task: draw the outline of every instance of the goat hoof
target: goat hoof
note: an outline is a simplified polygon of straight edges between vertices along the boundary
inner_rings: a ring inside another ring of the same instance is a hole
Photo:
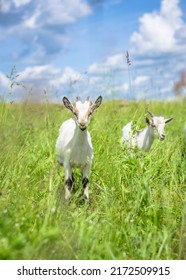
[[[84,198],[84,203],[87,210],[91,205],[91,201],[88,199],[85,200]]]
[[[68,187],[65,192],[65,199],[68,200],[71,198],[71,193],[68,189]]]
[[[89,196],[86,194],[84,194],[84,199],[87,200],[89,199]]]
[[[84,189],[84,199],[87,200],[89,199],[89,189],[87,185]]]
[[[84,197],[83,197],[79,200],[79,204],[78,202],[79,206],[84,206],[82,205],[89,207],[90,205],[91,204],[89,199]]]

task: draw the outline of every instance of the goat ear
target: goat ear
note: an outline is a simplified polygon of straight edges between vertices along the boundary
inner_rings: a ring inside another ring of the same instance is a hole
[[[94,104],[92,105],[92,109],[93,111],[101,105],[102,101],[102,96],[99,96],[96,100]]]
[[[65,107],[73,112],[73,105],[72,104],[67,97],[63,97],[63,102]]]
[[[149,126],[151,123],[150,119],[147,117],[145,119],[147,125]]]
[[[167,118],[169,119],[165,119],[165,123],[171,122],[170,121],[174,118]]]

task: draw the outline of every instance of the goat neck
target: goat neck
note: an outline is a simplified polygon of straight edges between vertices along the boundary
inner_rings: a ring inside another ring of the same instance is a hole
[[[140,131],[137,135],[137,144],[139,148],[144,150],[145,151],[149,151],[151,147],[154,140],[154,128],[149,125],[150,126],[147,126],[144,130]]]

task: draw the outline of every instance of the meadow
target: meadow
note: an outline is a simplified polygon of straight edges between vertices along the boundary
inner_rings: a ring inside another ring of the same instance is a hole
[[[186,259],[186,146],[183,141],[183,128],[185,121],[186,109],[186,102],[174,101],[170,102],[122,101],[108,101],[103,103],[93,116],[89,128],[94,148],[94,160],[90,176],[90,204],[82,202],[83,191],[81,184],[81,178],[79,170],[75,171],[76,184],[73,193],[71,201],[68,205],[64,199],[64,172],[62,168],[58,168],[54,173],[51,172],[56,165],[55,143],[61,123],[72,115],[62,104],[51,104],[47,102],[40,104],[34,104],[25,102],[18,104],[0,102],[0,240],[0,259],[90,259],[94,260],[107,259]],[[155,114],[163,113],[166,118],[174,117],[173,121],[166,126],[166,141],[155,140],[150,153],[138,153],[129,155],[121,145],[121,129],[128,121],[133,120],[141,127],[145,126],[145,117],[147,108]]]

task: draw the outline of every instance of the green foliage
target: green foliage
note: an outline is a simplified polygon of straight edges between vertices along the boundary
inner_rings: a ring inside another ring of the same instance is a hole
[[[112,101],[104,103],[94,115],[90,127],[95,156],[90,177],[90,206],[82,201],[83,193],[79,170],[75,171],[76,182],[70,205],[65,201],[63,188],[64,174],[62,167],[52,172],[56,165],[55,152],[55,143],[61,123],[71,115],[61,105],[49,104],[18,104],[0,103],[0,129],[1,133],[0,142],[0,234],[0,259],[186,259],[186,149],[183,140],[183,128],[185,119],[185,104],[177,102],[168,103],[154,102],[148,106],[156,114],[163,112],[165,117],[174,117],[173,121],[166,126],[166,141],[155,140],[152,149],[149,153],[140,153],[127,154],[121,146],[121,129],[128,121],[133,120],[140,128],[145,126],[145,109],[147,104],[143,102]]]

